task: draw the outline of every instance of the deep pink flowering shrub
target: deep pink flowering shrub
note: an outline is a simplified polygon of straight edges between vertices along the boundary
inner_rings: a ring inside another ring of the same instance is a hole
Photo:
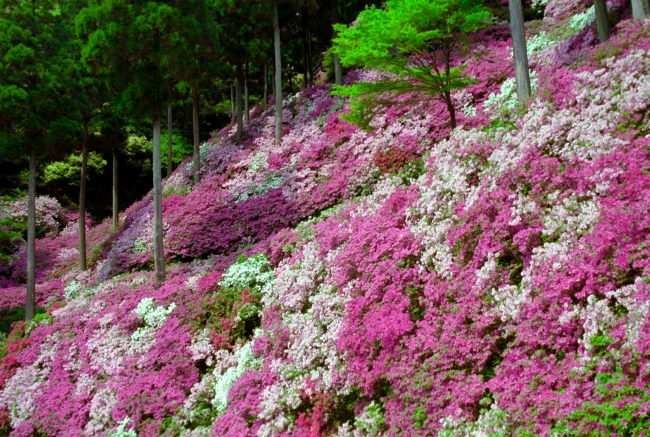
[[[15,436],[108,436],[119,431],[144,436],[294,436],[641,435],[649,429],[650,388],[650,137],[650,45],[646,39],[650,22],[622,22],[610,43],[594,47],[592,23],[565,34],[559,31],[591,5],[549,0],[532,57],[536,81],[534,97],[523,105],[514,98],[507,26],[493,26],[457,60],[478,83],[453,95],[461,127],[450,131],[445,108],[436,103],[387,107],[364,132],[341,118],[347,103],[330,95],[330,85],[315,86],[285,101],[282,145],[274,145],[274,118],[268,110],[245,125],[245,140],[236,144],[231,125],[202,147],[204,167],[201,183],[191,186],[189,168],[183,164],[165,184],[164,216],[167,280],[157,291],[152,284],[150,196],[133,205],[122,216],[120,232],[111,234],[109,221],[89,229],[93,268],[84,274],[77,270],[73,229],[40,239],[38,302],[48,310],[36,323],[15,325],[9,340],[0,342],[0,423]],[[3,291],[0,308],[16,308],[25,294],[15,279]],[[356,70],[346,80],[374,80],[376,73]],[[616,12],[626,10],[622,2],[609,2]]]

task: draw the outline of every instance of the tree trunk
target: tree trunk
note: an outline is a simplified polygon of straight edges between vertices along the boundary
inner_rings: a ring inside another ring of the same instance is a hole
[[[510,0],[509,3],[511,23],[511,31],[513,43],[513,48],[515,63],[516,85],[517,95],[520,100],[525,100],[530,98],[531,92],[530,78],[526,44],[523,9],[521,0]]]
[[[249,65],[248,60],[245,60],[244,75],[244,113],[245,121],[248,122],[249,120]]]
[[[27,242],[27,280],[26,303],[26,321],[32,320],[35,314],[35,223],[35,202],[36,180],[36,150],[32,147],[30,154],[28,186],[28,219]]]
[[[235,95],[234,86],[231,82],[230,86],[231,96],[230,103],[231,101],[231,121],[232,123],[235,119]]]
[[[274,37],[275,72],[275,105],[276,109],[275,132],[275,141],[278,146],[281,144],[282,132],[282,91],[281,68],[281,55],[279,19],[278,6],[278,0],[273,0],[273,15]]]
[[[167,120],[168,141],[167,148],[167,156],[168,160],[167,167],[167,178],[171,177],[173,169],[172,138],[172,103],[170,102],[168,103]]]
[[[159,114],[154,120],[153,133],[153,205],[154,209],[153,232],[154,236],[153,240],[154,252],[155,282],[155,288],[157,289],[161,286],[165,279],[165,267],[164,262],[163,239],[162,212],[161,168],[161,118]]]
[[[112,211],[113,231],[117,232],[119,225],[118,213],[119,215],[118,206],[118,158],[117,149],[113,149],[113,170],[112,193]]]
[[[197,91],[196,86],[192,88],[193,121],[193,174],[194,184],[198,184],[200,176],[200,149],[199,126],[199,99]]]
[[[306,9],[303,5],[300,12],[301,16],[302,37],[303,55],[303,82],[302,86],[305,90],[309,85],[309,65],[308,60],[309,54],[308,41],[307,32],[308,34],[307,25],[307,16]]]
[[[455,111],[450,91],[445,91],[444,94],[444,99],[448,109],[450,116],[451,128],[454,129],[458,126],[457,125]]]
[[[342,68],[339,57],[336,53],[333,53],[333,59],[335,78],[335,85],[343,85],[342,72]],[[332,0],[332,10],[333,24],[339,24],[338,11],[338,0]],[[333,39],[337,37],[337,33],[335,30],[333,33]]]
[[[648,11],[648,5],[647,0],[631,0],[632,6],[633,16],[634,20],[644,20]]]
[[[236,67],[236,97],[235,101],[236,113],[237,127],[236,138],[238,141],[241,140],[243,133],[243,116],[242,99],[243,77],[242,66],[240,62]]]
[[[79,203],[79,217],[78,221],[79,231],[79,269],[84,272],[87,268],[86,249],[85,215],[86,186],[87,182],[88,145],[88,126],[87,121],[84,121],[83,125],[84,133],[83,131],[82,158]]]
[[[263,69],[264,71],[264,88],[263,101],[264,105],[268,105],[268,70],[267,63],[265,60]]]
[[[601,43],[608,41],[610,37],[610,27],[608,19],[608,14],[605,0],[594,0],[594,4],[596,19],[598,36]]]

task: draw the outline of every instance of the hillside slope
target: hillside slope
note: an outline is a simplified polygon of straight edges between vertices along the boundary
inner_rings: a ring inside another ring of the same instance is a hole
[[[244,141],[236,143],[230,126],[202,147],[203,181],[192,187],[188,167],[183,164],[163,186],[167,282],[156,291],[153,286],[150,195],[123,212],[121,231],[112,235],[108,221],[89,229],[93,268],[83,274],[75,269],[74,232],[52,233],[40,240],[38,300],[48,311],[31,324],[17,323],[0,353],[0,421],[15,436],[324,436],[641,435],[650,425],[650,22],[621,21],[611,42],[596,47],[593,16],[576,2],[549,1],[544,21],[530,23],[529,48],[536,79],[534,97],[522,107],[515,100],[507,25],[485,30],[460,60],[478,83],[454,96],[460,113],[458,129],[449,130],[445,105],[435,102],[390,107],[376,116],[368,133],[340,119],[348,104],[329,95],[329,85],[318,85],[284,102],[282,146],[274,146],[274,119],[269,111],[257,114],[246,127]],[[17,260],[6,278],[0,307],[19,307],[22,297]],[[352,72],[347,80],[373,80],[373,72]],[[613,12],[629,13],[621,2],[609,2]]]

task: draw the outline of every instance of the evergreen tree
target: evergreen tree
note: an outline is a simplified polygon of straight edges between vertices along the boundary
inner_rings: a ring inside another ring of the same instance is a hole
[[[0,152],[5,156],[29,156],[28,203],[26,320],[31,320],[35,313],[35,202],[37,157],[65,156],[70,145],[76,143],[80,136],[80,117],[76,103],[68,91],[74,86],[75,70],[74,55],[75,51],[74,38],[68,19],[58,2],[49,0],[30,2],[18,0],[0,0]]]
[[[89,65],[106,76],[111,88],[119,91],[119,106],[133,118],[138,120],[147,119],[153,123],[153,166],[154,248],[155,284],[158,288],[165,279],[162,218],[161,165],[161,117],[171,98],[171,89],[179,80],[174,75],[178,59],[183,59],[187,46],[181,35],[187,22],[179,8],[184,1],[153,2],[142,0],[114,0],[93,2],[78,16],[78,27],[88,40],[83,50],[84,58]]]

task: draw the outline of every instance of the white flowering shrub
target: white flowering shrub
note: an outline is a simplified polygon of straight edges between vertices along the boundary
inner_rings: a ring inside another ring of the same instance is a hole
[[[130,422],[130,420],[127,416],[126,418],[118,423],[119,424],[115,432],[109,434],[109,437],[137,437],[135,430],[131,429],[126,429]]]
[[[516,82],[515,78],[509,78],[501,85],[500,94],[491,93],[485,101],[484,106],[485,111],[489,113],[497,114],[504,111],[512,111],[517,106],[518,100],[516,92]],[[537,88],[537,75],[535,71],[530,72],[531,92],[535,92]]]
[[[232,388],[235,383],[243,374],[247,369],[256,369],[260,367],[263,360],[255,357],[251,349],[252,342],[248,342],[236,353],[237,365],[233,367],[228,368],[223,375],[217,376],[214,388],[214,397],[212,400],[212,404],[217,411],[221,414],[226,410],[228,403],[228,391]]]
[[[153,333],[162,326],[168,316],[176,307],[175,303],[171,303],[167,309],[163,307],[158,307],[153,304],[153,298],[143,298],[134,311],[142,321],[143,320],[146,326],[137,329],[132,335],[132,342],[138,342],[146,340],[149,340]]]
[[[222,279],[219,285],[226,288],[231,288],[241,290],[247,288],[256,293],[263,292],[275,279],[275,275],[269,262],[264,254],[258,254],[252,257],[248,257],[242,256],[224,272]]]
[[[66,300],[70,300],[75,298],[79,296],[79,293],[81,289],[81,283],[75,280],[72,280],[64,289],[64,296]]]

